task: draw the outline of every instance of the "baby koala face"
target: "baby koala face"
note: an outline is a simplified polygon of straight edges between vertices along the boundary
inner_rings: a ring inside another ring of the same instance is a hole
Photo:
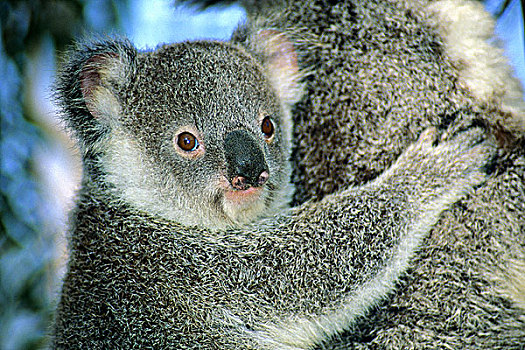
[[[282,100],[263,63],[242,49],[226,43],[201,41],[162,46],[155,51],[136,53],[130,64],[117,53],[96,55],[87,61],[80,75],[82,92],[88,110],[96,120],[105,125],[107,131],[100,144],[103,174],[118,199],[138,209],[187,225],[198,225],[210,228],[222,228],[238,226],[286,207],[291,195],[289,154],[291,147],[290,106]]]

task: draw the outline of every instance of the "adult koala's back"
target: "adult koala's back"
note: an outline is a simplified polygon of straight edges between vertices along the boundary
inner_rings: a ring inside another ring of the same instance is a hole
[[[350,184],[361,184],[378,176],[424,128],[434,124],[450,132],[474,123],[482,123],[491,126],[501,146],[499,158],[493,175],[483,187],[448,211],[426,240],[408,275],[396,294],[364,319],[357,327],[322,349],[375,348],[454,348],[521,349],[525,343],[525,111],[521,88],[511,75],[500,50],[486,43],[492,37],[493,21],[477,2],[465,1],[344,1],[338,2],[304,0],[250,15],[246,26],[234,33],[233,40],[250,45],[250,35],[262,28],[272,28],[283,32],[295,43],[301,67],[311,71],[306,80],[306,98],[297,106],[294,117],[296,142],[295,167],[296,203],[315,197],[320,198]]]

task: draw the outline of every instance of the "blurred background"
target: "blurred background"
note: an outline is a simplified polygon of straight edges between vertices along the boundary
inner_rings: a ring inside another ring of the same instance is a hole
[[[96,34],[100,36],[116,34],[129,37],[138,49],[154,48],[161,43],[203,38],[227,39],[236,25],[245,18],[243,10],[237,6],[213,8],[198,13],[195,9],[176,5],[173,0],[19,0],[8,1],[0,0],[0,183],[0,350],[37,349],[45,348],[47,334],[57,300],[66,257],[66,221],[80,177],[80,167],[78,155],[62,128],[52,101],[53,81],[60,54],[74,39]],[[486,0],[486,8],[498,17],[497,33],[515,69],[518,78],[525,83],[525,71],[523,13],[520,0]]]

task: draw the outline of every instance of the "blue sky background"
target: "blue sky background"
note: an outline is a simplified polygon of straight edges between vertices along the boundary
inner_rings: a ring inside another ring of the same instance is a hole
[[[229,38],[234,28],[245,16],[243,9],[237,6],[211,8],[203,12],[195,11],[195,9],[184,6],[173,6],[173,1],[165,0],[133,0],[130,4],[129,18],[123,18],[123,28],[126,34],[138,48],[153,48],[160,43],[178,42],[189,39],[218,39],[225,40]]]
[[[521,8],[520,0],[512,0],[508,8],[499,19],[495,30],[497,35],[501,40],[511,64],[514,67],[516,75],[521,81],[523,86],[525,83],[525,61],[524,26],[523,18]],[[499,6],[502,2],[501,0],[486,0],[486,9],[493,14],[498,10]]]

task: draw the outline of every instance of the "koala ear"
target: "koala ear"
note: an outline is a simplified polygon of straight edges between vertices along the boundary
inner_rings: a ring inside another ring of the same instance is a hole
[[[303,94],[303,90],[301,82],[301,75],[298,66],[297,55],[293,43],[282,33],[276,30],[266,29],[256,33],[254,42],[256,46],[256,51],[263,55],[263,63],[272,84],[277,92],[278,96],[284,101],[290,104],[294,104],[300,100]]]
[[[126,79],[121,72],[123,69],[119,54],[112,52],[97,54],[89,58],[84,64],[79,73],[80,90],[86,107],[90,114],[100,122],[110,124],[117,119],[120,112],[120,103],[117,98],[115,92],[119,85],[124,84]]]
[[[60,70],[56,81],[57,101],[62,111],[62,117],[66,125],[79,139],[81,145],[86,147],[95,146],[118,120],[121,114],[121,104],[119,91],[130,83],[133,78],[136,65],[137,50],[127,41],[121,40],[108,40],[102,41],[80,43],[64,54],[65,61]]]

